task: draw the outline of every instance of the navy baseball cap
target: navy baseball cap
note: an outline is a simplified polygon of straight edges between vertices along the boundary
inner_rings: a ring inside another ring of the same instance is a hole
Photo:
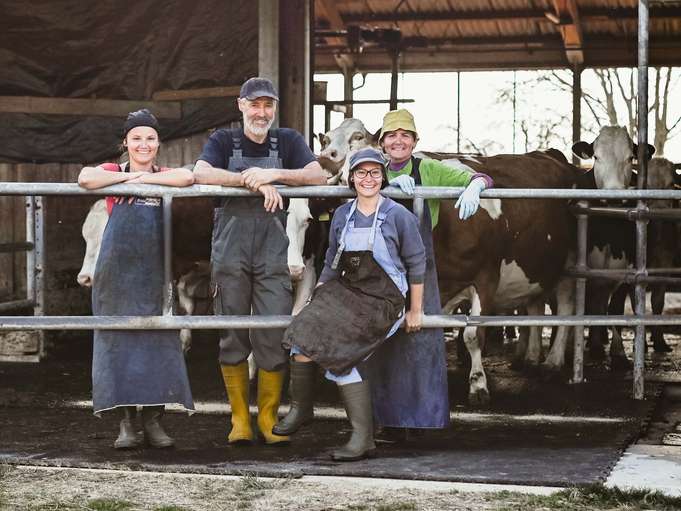
[[[253,77],[244,82],[241,88],[239,97],[247,99],[252,101],[260,97],[268,97],[273,99],[279,101],[278,93],[272,82],[268,79],[260,77]]]
[[[381,187],[382,189],[388,186],[388,177],[386,169],[386,162],[383,156],[382,152],[372,147],[367,147],[356,152],[350,157],[349,166],[351,176],[359,164],[366,162],[371,162],[379,164],[381,166],[383,177]],[[348,185],[350,189],[355,189],[354,181],[352,179],[348,179]]]
[[[385,167],[385,160],[381,152],[376,149],[372,147],[367,147],[354,153],[350,158],[349,166],[350,170],[354,170],[356,166],[364,162],[373,162]]]

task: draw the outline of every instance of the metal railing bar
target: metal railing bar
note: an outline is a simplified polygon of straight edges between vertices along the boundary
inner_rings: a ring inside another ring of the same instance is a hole
[[[616,218],[621,218],[630,220],[645,219],[658,219],[681,220],[681,209],[675,208],[648,208],[641,210],[634,208],[624,208],[614,207],[610,208],[602,207],[588,207],[586,208],[574,207],[570,208],[575,212],[582,211],[589,215]]]
[[[31,307],[32,308],[35,304],[34,300],[25,299],[21,300],[17,300],[6,302],[0,303],[0,312],[10,311],[13,310],[27,308]]]
[[[681,278],[677,277],[653,276],[645,274],[639,274],[637,269],[590,269],[578,270],[575,268],[570,268],[564,274],[574,277],[618,281],[631,284],[642,283],[679,284],[681,284]]]
[[[157,185],[119,184],[95,190],[84,190],[74,183],[32,183],[0,182],[0,195],[89,195],[93,196],[122,195],[136,195],[161,198],[166,195],[174,197],[222,196],[229,197],[259,197],[259,193],[242,188],[223,187],[215,185],[194,185],[183,188],[166,187]],[[492,188],[481,192],[481,198],[529,198],[562,199],[664,199],[681,200],[681,190],[599,190],[522,188],[512,189]],[[345,186],[305,186],[297,187],[277,186],[281,195],[287,197],[354,197],[355,193]],[[414,195],[408,195],[395,187],[388,187],[381,192],[388,197],[404,199],[419,197],[427,199],[442,198],[457,198],[464,189],[460,187],[431,187],[417,186]]]
[[[28,251],[33,250],[34,244],[30,242],[15,242],[13,243],[0,243],[0,253],[7,253],[24,252]]]
[[[146,329],[173,330],[185,328],[192,329],[222,329],[226,328],[243,329],[259,329],[284,328],[288,326],[294,316],[276,315],[274,316],[80,316],[0,316],[0,330],[91,330],[95,329],[112,330],[141,330]],[[643,325],[681,325],[681,315],[649,315],[633,316],[629,315],[571,316],[478,316],[452,315],[425,315],[423,321],[423,328],[442,328],[516,326],[616,326],[631,327]]]

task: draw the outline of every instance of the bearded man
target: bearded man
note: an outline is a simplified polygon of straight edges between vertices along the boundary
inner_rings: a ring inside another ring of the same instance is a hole
[[[287,263],[286,204],[274,185],[320,185],[326,183],[325,174],[301,134],[289,128],[271,129],[279,98],[273,83],[266,78],[256,77],[248,80],[242,85],[237,103],[243,115],[243,129],[218,129],[211,135],[194,167],[195,183],[247,188],[262,194],[265,198],[222,198],[214,213],[211,260],[212,281],[215,313],[221,315],[290,315],[292,310],[292,291]],[[232,411],[232,428],[227,440],[232,444],[251,443],[254,439],[249,412],[249,383],[247,358],[252,351],[258,368],[258,427],[266,443],[275,444],[289,441],[289,437],[272,434],[272,428],[277,421],[277,414],[288,356],[281,346],[283,331],[279,329],[240,330],[228,329],[220,332],[219,362]]]

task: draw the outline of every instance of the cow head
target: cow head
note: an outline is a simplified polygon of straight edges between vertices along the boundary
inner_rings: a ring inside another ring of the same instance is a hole
[[[574,144],[572,148],[574,154],[583,159],[594,158],[593,173],[597,188],[602,189],[625,189],[629,187],[633,170],[632,163],[638,153],[638,147],[630,138],[626,128],[617,126],[603,127],[593,143],[589,143],[581,141]],[[651,158],[655,150],[653,146],[647,144],[646,158]]]
[[[82,228],[82,235],[86,243],[86,250],[82,266],[77,277],[78,284],[85,287],[92,287],[97,259],[100,251],[103,234],[109,217],[105,199],[100,199],[91,206]]]
[[[349,155],[353,152],[368,146],[377,146],[377,142],[376,138],[378,134],[370,134],[360,120],[352,118],[345,119],[338,127],[325,134],[320,134],[319,138],[321,145],[321,150],[318,160],[320,164],[331,177],[337,179],[341,175],[349,160]]]
[[[648,164],[647,171],[648,171],[647,184],[648,189],[668,189],[670,190],[675,188],[675,182],[676,172],[675,165],[670,161],[664,158],[652,158]],[[674,204],[674,200],[657,200],[651,202],[651,206],[659,208],[666,207],[672,208]]]
[[[292,198],[289,203],[286,228],[289,243],[287,256],[290,276],[292,281],[300,281],[303,277],[305,267],[305,263],[303,257],[303,251],[305,243],[305,235],[312,217],[308,204],[308,199],[296,198]]]

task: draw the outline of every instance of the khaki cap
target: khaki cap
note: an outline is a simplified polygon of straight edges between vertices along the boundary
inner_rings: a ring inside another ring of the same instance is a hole
[[[413,115],[407,109],[397,109],[399,110],[390,111],[385,114],[379,138],[380,141],[387,132],[396,131],[394,130],[401,129],[413,132],[418,140],[418,135],[416,129]]]

